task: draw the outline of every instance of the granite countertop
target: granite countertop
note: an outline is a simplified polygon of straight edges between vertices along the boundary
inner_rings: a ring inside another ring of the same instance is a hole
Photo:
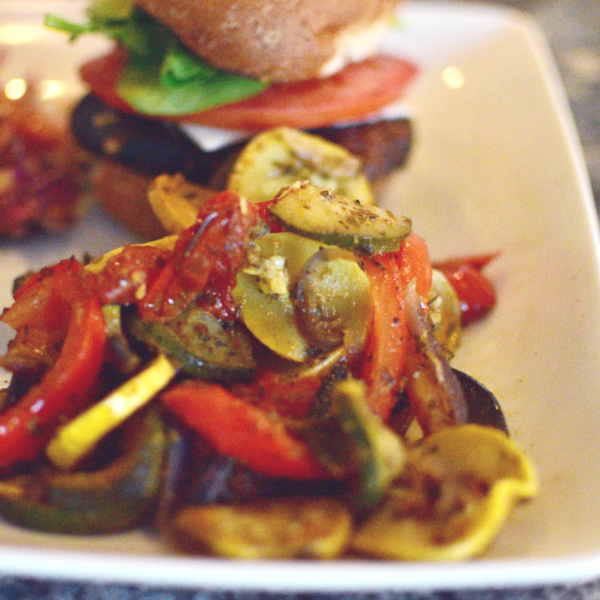
[[[576,123],[589,172],[597,208],[600,208],[600,2],[596,0],[495,0],[496,4],[509,6],[533,15],[548,39],[561,75]]]
[[[600,209],[600,0],[496,0],[490,3],[505,5],[532,14],[546,34],[563,80],[577,126],[589,172],[597,208]],[[267,595],[263,594],[216,593],[203,590],[181,590],[123,585],[68,582],[36,581],[19,578],[0,578],[0,600],[218,600],[255,600],[269,598],[276,600],[341,600],[342,596],[316,595],[289,596],[284,594]],[[600,599],[600,578],[596,581],[565,587],[471,590],[452,592],[384,594],[386,600],[585,600]],[[343,600],[377,600],[376,594],[355,595],[345,594]]]

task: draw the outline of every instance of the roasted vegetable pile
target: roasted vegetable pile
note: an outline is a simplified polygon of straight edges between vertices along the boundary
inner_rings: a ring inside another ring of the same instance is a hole
[[[85,264],[72,258],[23,278],[15,285],[14,302],[1,317],[16,333],[0,363],[13,376],[3,393],[0,417],[0,514],[13,523],[46,531],[76,534],[107,533],[153,522],[168,543],[187,550],[239,558],[333,558],[346,555],[415,560],[456,560],[479,554],[490,544],[516,502],[532,497],[538,487],[530,462],[504,431],[477,416],[476,397],[449,366],[465,320],[483,314],[494,302],[493,290],[479,272],[488,258],[449,262],[432,269],[425,242],[413,232],[410,220],[364,202],[302,180],[283,187],[271,200],[251,201],[232,189],[210,197],[176,177],[158,177],[149,195],[153,208],[173,235],[148,244],[125,246]],[[471,273],[468,289],[452,284],[453,275],[462,269]]]

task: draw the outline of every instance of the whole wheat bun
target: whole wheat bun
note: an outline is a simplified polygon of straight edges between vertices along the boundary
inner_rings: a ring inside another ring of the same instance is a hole
[[[341,69],[350,62],[362,60],[374,52],[400,0],[259,0],[136,0],[137,4],[171,29],[190,50],[216,67],[272,82],[288,82],[328,76]]]

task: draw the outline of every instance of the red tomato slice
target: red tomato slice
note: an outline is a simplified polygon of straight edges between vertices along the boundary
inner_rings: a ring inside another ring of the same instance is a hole
[[[166,320],[176,317],[190,302],[203,295],[202,305],[214,315],[225,320],[232,320],[235,316],[237,308],[230,291],[235,287],[236,274],[244,263],[253,228],[258,220],[258,205],[243,201],[234,191],[224,191],[216,194],[201,206],[196,224],[181,233],[173,251],[150,285],[147,292],[138,305],[141,314],[145,319]]]
[[[190,121],[200,124],[235,129],[260,130],[283,125],[298,128],[310,128],[323,127],[345,120],[362,118],[397,100],[417,71],[414,65],[398,58],[380,55],[358,63],[353,63],[340,72],[328,78],[288,84],[275,85],[256,96],[235,104],[226,105],[191,116]]]
[[[361,118],[373,113],[398,99],[417,72],[416,65],[396,57],[379,55],[361,62],[351,64],[340,72],[327,78],[287,84],[275,84],[258,95],[246,100],[174,119],[209,126],[256,131],[283,125],[298,128],[311,128],[327,126],[345,120]],[[92,61],[81,67],[81,77],[98,97],[111,106],[130,112],[135,112],[116,93],[116,81],[125,58],[123,51],[117,51],[109,55]]]
[[[96,287],[96,293],[102,304],[133,304],[139,300],[138,295],[140,291],[150,286],[170,257],[170,252],[165,249],[149,246],[128,245],[119,253],[108,260],[100,273],[93,277]]]
[[[124,64],[126,57],[126,53],[123,49],[118,49],[109,54],[92,60],[83,64],[80,70],[80,76],[83,82],[87,84],[95,95],[108,105],[129,113],[136,112],[118,95],[116,87],[118,76]]]

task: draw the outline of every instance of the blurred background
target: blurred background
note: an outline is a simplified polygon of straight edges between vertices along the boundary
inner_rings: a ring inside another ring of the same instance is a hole
[[[514,8],[530,14],[534,17],[545,33],[555,57],[572,110],[578,130],[589,171],[597,207],[600,213],[600,0],[494,0],[489,4],[498,4]]]

